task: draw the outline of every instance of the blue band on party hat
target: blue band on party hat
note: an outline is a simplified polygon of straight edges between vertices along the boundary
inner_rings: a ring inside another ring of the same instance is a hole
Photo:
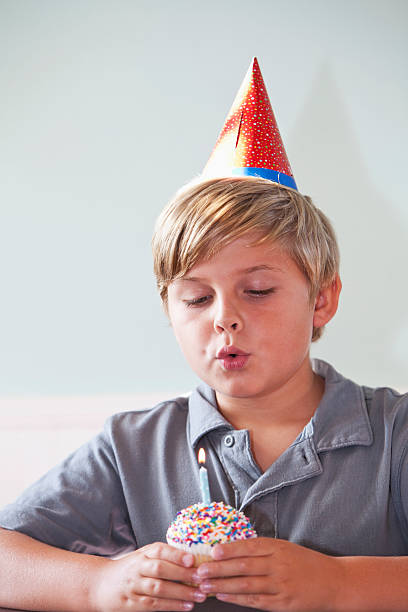
[[[261,168],[245,167],[235,167],[231,169],[232,175],[237,176],[254,176],[266,179],[291,188],[297,190],[297,186],[294,178],[283,173],[270,169]]]

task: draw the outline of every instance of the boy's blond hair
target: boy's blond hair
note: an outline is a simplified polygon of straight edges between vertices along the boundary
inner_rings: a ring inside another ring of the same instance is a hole
[[[160,295],[167,311],[167,288],[172,281],[183,276],[198,262],[210,258],[233,240],[249,232],[257,234],[256,244],[266,241],[279,241],[303,272],[310,285],[310,297],[312,304],[321,288],[329,286],[335,279],[339,269],[339,251],[334,231],[329,220],[312,202],[310,198],[294,190],[261,178],[251,177],[229,177],[195,181],[182,188],[167,205],[158,218],[152,242],[155,274]],[[314,328],[312,340],[320,338],[323,328]]]

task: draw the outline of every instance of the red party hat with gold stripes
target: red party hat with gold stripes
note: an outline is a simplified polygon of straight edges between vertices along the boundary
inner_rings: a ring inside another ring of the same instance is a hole
[[[257,59],[254,58],[234,101],[212,153],[203,171],[203,175],[211,177],[232,176],[258,176],[295,189],[297,188],[266,89]]]

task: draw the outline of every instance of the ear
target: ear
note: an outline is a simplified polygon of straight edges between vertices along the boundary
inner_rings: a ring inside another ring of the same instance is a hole
[[[326,287],[321,289],[316,297],[313,320],[313,325],[316,329],[322,327],[331,320],[337,311],[338,303],[342,285],[340,278],[337,274],[336,277],[331,284]]]

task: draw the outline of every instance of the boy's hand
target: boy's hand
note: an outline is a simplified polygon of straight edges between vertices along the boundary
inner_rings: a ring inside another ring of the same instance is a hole
[[[129,612],[137,611],[160,610],[173,611],[192,610],[195,602],[201,602],[206,599],[206,595],[196,587],[188,586],[180,582],[192,582],[192,575],[195,570],[193,566],[194,560],[192,555],[162,543],[155,543],[144,547],[117,560],[112,561],[104,565],[98,572],[92,588],[92,599],[95,609],[101,612],[108,612],[125,610]]]
[[[294,610],[323,610],[336,608],[336,601],[339,597],[340,583],[342,572],[338,565],[336,558],[325,555],[286,541],[267,538],[257,538],[216,546],[213,551],[214,562],[201,565],[193,574],[193,579],[204,593],[215,593],[218,599],[230,603],[269,611]]]

